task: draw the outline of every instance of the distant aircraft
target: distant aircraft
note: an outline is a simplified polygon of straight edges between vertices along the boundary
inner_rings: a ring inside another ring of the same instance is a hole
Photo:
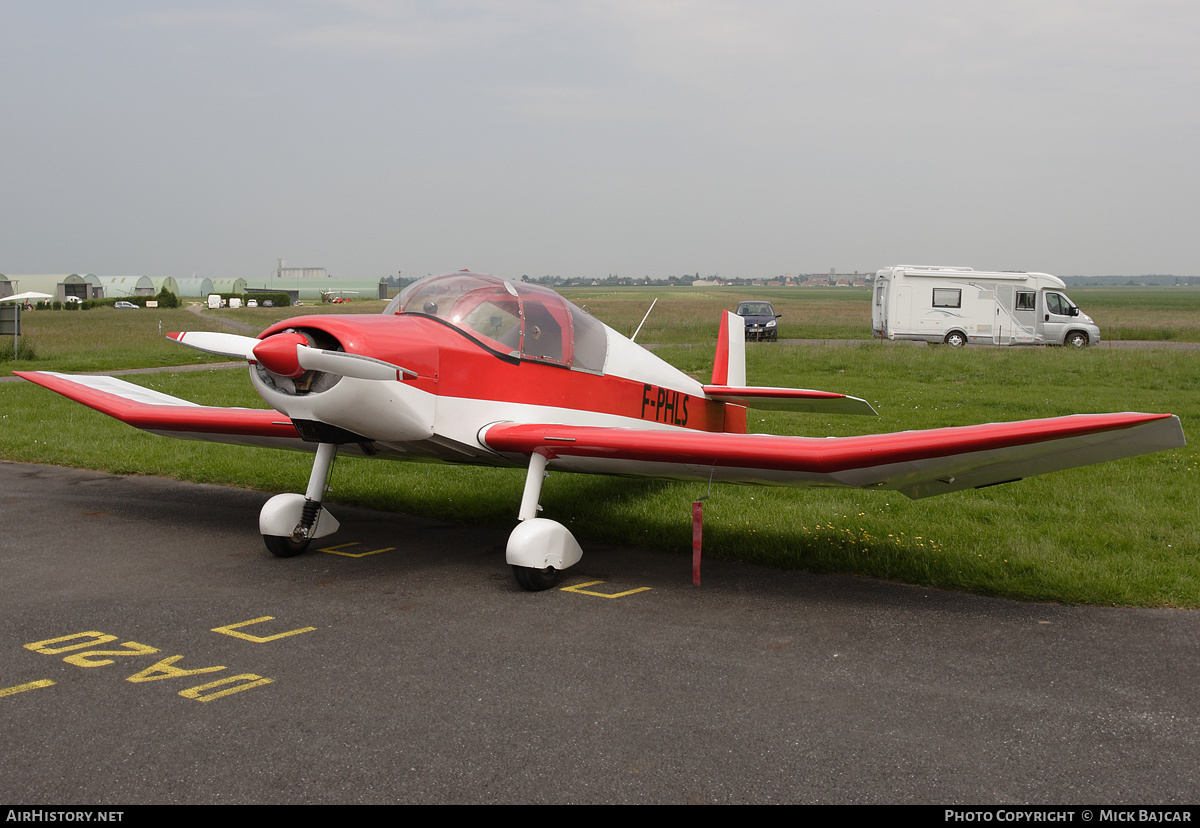
[[[1165,414],[1100,414],[842,438],[816,438],[746,434],[746,408],[875,415],[867,401],[824,391],[746,386],[743,322],[728,311],[722,315],[712,381],[703,385],[546,288],[462,270],[409,284],[380,315],[307,315],[275,324],[256,338],[207,331],[169,334],[183,345],[249,362],[251,383],[272,410],[202,406],[110,377],[19,371],[22,377],[146,431],[172,437],[317,452],[305,494],[279,494],[266,501],[258,525],[269,551],[280,557],[293,556],[340,526],[321,503],[333,462],[339,452],[386,458],[528,468],[524,492],[505,555],[519,585],[528,590],[548,589],[583,553],[568,528],[538,515],[540,493],[547,470],[707,481],[896,490],[913,499],[1014,481],[1028,476],[1185,445],[1178,417]]]

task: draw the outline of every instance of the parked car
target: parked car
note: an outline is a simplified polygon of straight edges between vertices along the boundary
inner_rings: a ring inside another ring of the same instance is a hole
[[[119,309],[138,309],[139,306],[137,304],[127,301],[118,301],[114,303],[114,308]]]
[[[246,308],[255,308],[259,306],[257,300],[251,299],[246,301]]]
[[[745,340],[758,340],[777,341],[778,331],[777,321],[782,314],[776,314],[770,302],[759,300],[750,300],[740,302],[735,313],[744,319]]]

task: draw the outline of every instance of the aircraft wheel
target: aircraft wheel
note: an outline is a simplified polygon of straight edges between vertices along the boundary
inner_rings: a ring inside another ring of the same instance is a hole
[[[283,558],[296,556],[306,551],[310,543],[310,539],[296,540],[290,537],[262,535],[264,542],[268,550],[277,557]]]
[[[513,565],[512,568],[514,577],[520,587],[527,591],[541,591],[549,589],[557,584],[560,572],[551,566],[543,569]]]
[[[1064,344],[1070,346],[1077,348],[1083,348],[1089,346],[1089,339],[1086,333],[1079,331],[1074,331],[1069,334]]]
[[[945,344],[955,348],[964,346],[967,342],[965,335],[957,330],[948,334],[945,338]]]

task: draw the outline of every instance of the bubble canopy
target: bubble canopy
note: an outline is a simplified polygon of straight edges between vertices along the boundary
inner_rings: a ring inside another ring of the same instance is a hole
[[[459,330],[486,348],[500,355],[553,364],[602,374],[607,350],[607,332],[602,324],[551,289],[526,283],[516,283],[493,276],[464,271],[425,278],[406,287],[384,310],[385,314],[416,315],[434,318]]]

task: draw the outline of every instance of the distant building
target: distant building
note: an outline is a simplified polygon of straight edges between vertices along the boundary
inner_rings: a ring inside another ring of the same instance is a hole
[[[76,297],[82,299],[104,298],[105,294],[92,274],[13,274],[3,277],[13,283],[14,289],[9,295],[34,291],[51,295],[55,301],[66,301],[67,297]]]
[[[175,280],[180,291],[176,296],[191,297],[206,297],[210,294],[217,292],[211,279],[207,278],[181,278]]]
[[[328,278],[327,268],[321,267],[287,267],[285,260],[279,258],[277,267],[274,273],[274,279],[284,281],[291,281],[313,279],[323,279]]]
[[[102,287],[106,298],[137,296],[154,296],[157,292],[151,279],[144,276],[106,276],[102,277],[90,276],[89,282],[93,280]]]
[[[275,278],[282,281],[302,279],[306,280],[311,279],[323,279],[328,278],[328,273],[326,268],[278,268],[275,272]]]
[[[238,278],[236,279],[213,279],[211,282],[211,292],[216,293],[230,293],[239,294],[247,292],[247,280]]]
[[[176,280],[172,277],[151,277],[153,295],[156,295],[165,289],[177,297],[181,295],[181,290]]]

